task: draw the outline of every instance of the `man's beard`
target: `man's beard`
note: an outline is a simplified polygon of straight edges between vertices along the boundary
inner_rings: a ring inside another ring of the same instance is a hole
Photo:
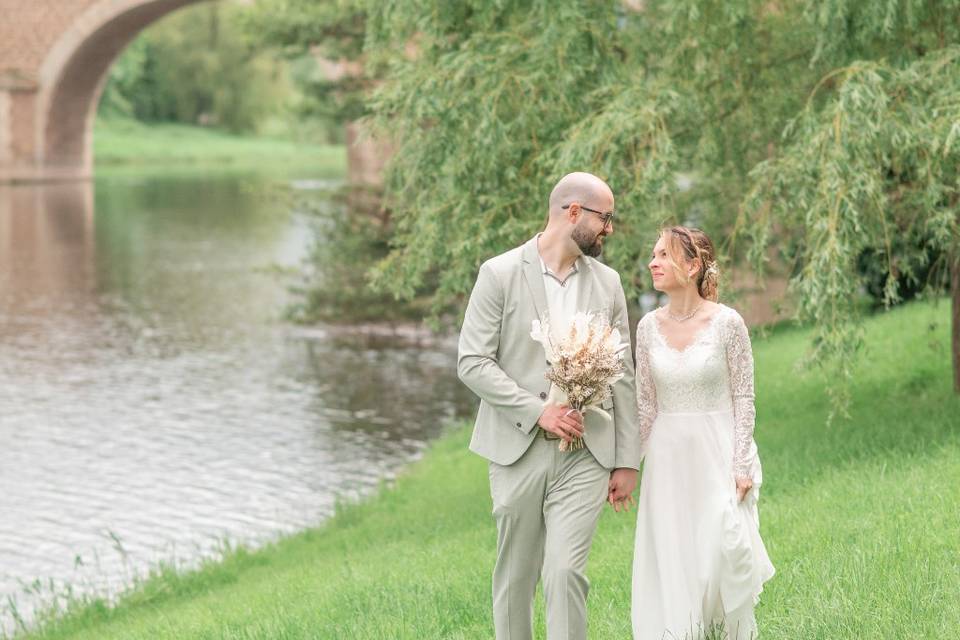
[[[598,257],[602,252],[602,244],[599,238],[602,234],[595,234],[584,227],[578,225],[573,228],[571,236],[583,254],[592,257]]]

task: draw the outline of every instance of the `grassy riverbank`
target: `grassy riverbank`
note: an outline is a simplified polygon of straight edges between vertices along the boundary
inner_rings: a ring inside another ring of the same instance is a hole
[[[945,638],[960,635],[960,521],[957,516],[960,484],[960,401],[951,392],[948,305],[913,304],[867,322],[869,350],[858,371],[851,421],[825,427],[824,381],[818,372],[799,374],[792,367],[805,345],[806,331],[783,327],[755,342],[758,403],[758,440],[766,474],[761,507],[763,534],[779,574],[767,585],[758,613],[763,638],[774,639],[814,639]],[[291,537],[259,553],[234,552],[224,562],[187,575],[157,575],[111,610],[95,602],[51,621],[29,638],[173,638],[353,638],[491,638],[489,585],[495,538],[484,462],[466,451],[469,429],[459,425],[440,441],[394,485],[363,504],[345,507],[326,526]],[[634,516],[604,512],[591,557],[590,638],[629,638],[630,569]]]
[[[321,145],[276,138],[241,136],[207,128],[169,123],[146,124],[131,120],[117,119],[97,119],[94,132],[94,156],[97,167],[106,167],[135,165],[182,164],[228,165],[238,167],[269,167],[274,166],[309,167],[325,175],[342,175],[346,170],[346,152],[343,146]]]

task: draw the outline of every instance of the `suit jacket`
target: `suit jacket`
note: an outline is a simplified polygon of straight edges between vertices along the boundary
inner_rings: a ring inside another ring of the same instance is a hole
[[[548,309],[536,237],[523,245],[486,261],[482,264],[468,304],[459,338],[458,357],[458,376],[481,400],[470,445],[472,451],[500,465],[510,465],[519,459],[539,434],[538,420],[543,410],[550,384],[544,375],[548,366],[542,346],[530,336],[532,320],[547,318]],[[613,418],[612,423],[592,411],[585,414],[585,444],[600,464],[609,469],[623,467],[638,469],[640,465],[639,430],[634,383],[633,349],[627,348],[624,355],[625,376],[613,385],[613,395],[602,405]],[[629,347],[630,335],[624,291],[617,272],[591,257],[581,256],[578,260],[579,287],[576,311],[603,313],[617,329]]]

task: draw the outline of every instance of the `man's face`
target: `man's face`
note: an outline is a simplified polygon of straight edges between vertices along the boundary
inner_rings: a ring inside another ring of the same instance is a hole
[[[592,257],[598,257],[602,252],[604,239],[613,233],[613,221],[605,224],[600,215],[580,208],[580,216],[571,233],[571,237],[583,254]],[[612,196],[608,198],[598,198],[597,202],[584,205],[603,212],[612,212],[614,203]]]
[[[571,236],[583,254],[592,257],[598,257],[602,252],[602,248],[603,238],[605,230],[601,229],[599,233],[591,227],[594,226],[586,223],[590,222],[584,217],[579,220],[572,230]]]

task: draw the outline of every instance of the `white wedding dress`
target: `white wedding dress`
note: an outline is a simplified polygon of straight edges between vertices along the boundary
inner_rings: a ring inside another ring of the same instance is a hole
[[[632,584],[632,620],[634,640],[695,640],[719,624],[729,640],[746,640],[757,636],[754,609],[764,582],[775,574],[760,536],[757,503],[762,478],[760,462],[753,437],[754,419],[753,362],[749,336],[740,314],[721,303],[707,325],[682,352],[667,344],[654,311],[646,314],[637,327],[637,397],[641,428],[641,446],[645,456],[640,488]],[[737,502],[735,474],[753,478],[753,488],[742,502]]]

